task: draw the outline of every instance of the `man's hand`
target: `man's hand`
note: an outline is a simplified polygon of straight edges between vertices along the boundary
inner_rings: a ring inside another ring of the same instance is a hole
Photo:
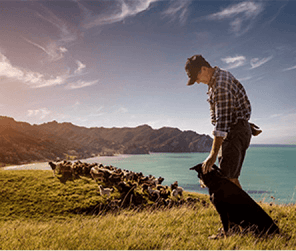
[[[206,173],[210,171],[212,167],[215,163],[217,158],[217,156],[210,154],[207,158],[202,164],[203,173],[205,174]]]
[[[211,151],[209,155],[205,161],[204,161],[202,165],[203,171],[204,174],[210,171],[212,167],[215,163],[218,155],[219,150],[223,142],[223,137],[216,137],[215,135],[213,142]]]

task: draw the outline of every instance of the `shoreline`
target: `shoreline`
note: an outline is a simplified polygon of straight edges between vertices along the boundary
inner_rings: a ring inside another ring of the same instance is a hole
[[[142,155],[146,155],[148,154],[115,154],[111,155],[102,155],[92,156],[81,158],[77,158],[66,160],[69,161],[79,161],[95,158],[101,158],[99,157],[106,158],[115,158],[119,156],[127,156]],[[39,161],[31,161],[33,162],[28,161],[22,162],[18,164],[12,164],[0,162],[0,170],[4,168],[6,168],[10,166],[18,166],[34,164],[39,164],[46,163],[54,160],[50,160],[46,159],[47,160]],[[263,147],[266,148],[282,147],[289,148],[296,148],[296,144],[250,144],[249,148]],[[147,155],[153,154],[164,154],[168,153],[173,154],[188,154],[193,153],[191,154],[200,153],[206,153],[204,152],[148,152],[150,153]],[[56,162],[63,161],[65,160],[60,160],[58,161],[53,161]]]
[[[48,165],[48,167],[49,167],[48,163],[51,160],[46,161],[25,163],[14,165],[9,164],[5,166],[2,166],[1,165],[0,170],[18,170],[18,169],[26,166],[43,165]],[[83,162],[88,161],[88,162],[92,160],[90,159],[98,159],[102,158],[103,159],[101,160],[106,159],[126,158],[132,155],[130,154],[115,154],[117,155],[109,156],[98,156],[87,158],[71,160],[66,160],[66,161],[74,162],[79,161]],[[55,162],[61,162],[65,160],[59,160],[61,161],[52,161]],[[20,169],[23,170],[35,170],[33,169]],[[49,168],[47,169],[50,170],[52,169],[50,168]],[[40,170],[42,170],[41,168]]]

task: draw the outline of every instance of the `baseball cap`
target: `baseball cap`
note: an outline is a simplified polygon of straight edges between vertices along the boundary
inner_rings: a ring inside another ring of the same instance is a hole
[[[201,68],[204,64],[205,60],[202,56],[203,55],[195,55],[187,59],[185,66],[185,70],[187,74],[189,79],[187,85],[189,86],[194,84],[197,78],[198,73],[200,72]]]

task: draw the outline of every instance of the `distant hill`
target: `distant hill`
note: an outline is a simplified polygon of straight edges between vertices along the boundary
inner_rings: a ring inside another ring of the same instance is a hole
[[[39,125],[34,125],[24,122],[17,122],[12,118],[0,116],[0,164],[17,164],[28,163],[36,161],[46,161],[59,159],[84,158],[98,155],[129,154],[147,154],[150,152],[206,152],[210,151],[212,143],[212,138],[207,135],[201,135],[191,131],[182,131],[176,128],[165,127],[156,130],[147,125],[143,125],[133,128],[105,128],[101,127],[89,128],[77,126],[70,123],[59,123],[55,121],[50,122]]]

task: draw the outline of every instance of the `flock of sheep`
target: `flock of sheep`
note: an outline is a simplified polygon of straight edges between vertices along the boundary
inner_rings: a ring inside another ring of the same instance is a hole
[[[163,177],[156,178],[152,175],[144,176],[141,172],[139,173],[127,170],[122,170],[111,165],[106,165],[95,163],[92,164],[79,161],[73,163],[68,161],[64,161],[56,163],[48,162],[53,171],[55,176],[57,173],[61,182],[65,182],[70,179],[76,179],[82,177],[80,176],[91,177],[98,184],[100,195],[105,196],[109,199],[115,191],[120,193],[120,199],[114,199],[111,201],[112,207],[119,208],[135,206],[137,207],[152,203],[158,206],[168,206],[179,205],[185,203],[193,204],[200,200],[188,197],[185,201],[183,197],[183,188],[178,186],[178,181],[174,182],[170,187],[161,185],[164,179]]]

